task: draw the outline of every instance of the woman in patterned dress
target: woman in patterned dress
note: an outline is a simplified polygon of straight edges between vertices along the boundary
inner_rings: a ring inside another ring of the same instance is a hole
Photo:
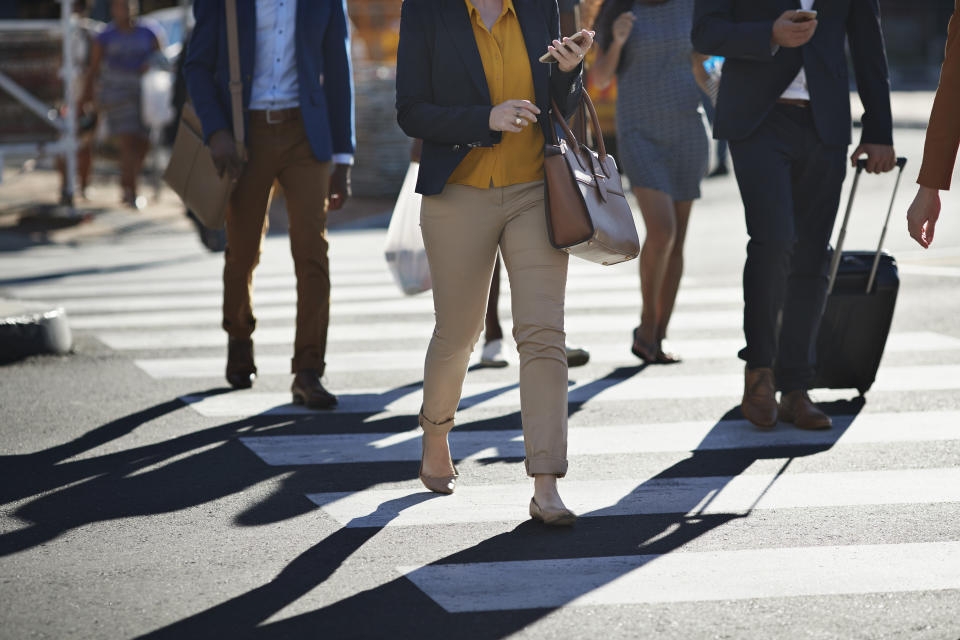
[[[120,151],[121,181],[124,203],[134,208],[141,208],[143,203],[137,196],[137,177],[142,169],[149,146],[148,132],[141,118],[141,77],[147,69],[149,60],[160,47],[156,32],[133,19],[139,12],[139,3],[135,0],[111,0],[112,23],[95,39],[92,49],[90,67],[84,93],[84,102],[92,100],[95,83],[100,82],[96,100],[98,110],[105,116],[109,134],[117,138]]]
[[[694,0],[605,0],[597,21],[598,56],[589,74],[595,86],[606,87],[616,74],[618,85],[616,122],[620,160],[638,202],[647,232],[640,257],[640,272],[642,303],[641,323],[633,332],[632,352],[647,363],[671,363],[679,360],[662,349],[683,271],[683,246],[693,201],[700,197],[700,182],[707,170],[708,140],[699,109],[699,96],[692,66],[701,64],[705,57],[694,52],[690,40]]]

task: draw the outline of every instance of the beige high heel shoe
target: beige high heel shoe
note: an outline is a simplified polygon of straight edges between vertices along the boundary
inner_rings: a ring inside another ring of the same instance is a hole
[[[558,510],[545,510],[536,502],[535,498],[531,498],[529,509],[530,516],[535,520],[540,521],[546,525],[553,526],[572,526],[576,521],[577,517],[573,512],[566,508]]]
[[[454,471],[454,475],[440,476],[428,476],[423,473],[423,453],[421,457],[421,462],[418,474],[420,480],[427,489],[433,492],[448,495],[454,492],[459,474],[450,457],[450,464]]]

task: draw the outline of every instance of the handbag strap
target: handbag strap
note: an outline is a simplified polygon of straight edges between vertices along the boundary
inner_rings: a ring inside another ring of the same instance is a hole
[[[244,123],[242,105],[242,84],[240,68],[236,0],[225,0],[227,27],[227,37],[229,64],[229,89],[231,97],[232,116],[234,137],[238,152],[243,160],[246,156]]]
[[[596,139],[597,151],[601,164],[605,163],[607,156],[605,145],[596,110],[592,101],[587,91],[582,89],[579,109],[586,109],[590,116],[590,122]],[[559,125],[570,145],[578,155],[580,154],[578,141],[565,119],[560,115],[561,113],[556,101],[552,99],[551,104],[552,108],[551,113],[552,120]]]

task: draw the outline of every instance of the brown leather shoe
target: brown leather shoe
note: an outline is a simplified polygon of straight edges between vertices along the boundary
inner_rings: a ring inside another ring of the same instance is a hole
[[[741,408],[744,417],[759,428],[769,429],[775,426],[778,418],[778,408],[775,393],[774,375],[771,368],[745,369],[745,385]]]
[[[302,369],[296,373],[291,389],[294,404],[301,404],[313,409],[331,409],[337,406],[337,398],[323,387],[319,371],[315,369]]]
[[[780,416],[783,421],[793,423],[797,428],[809,430],[823,430],[832,428],[832,419],[816,406],[811,400],[806,390],[796,390],[782,395],[780,406]]]
[[[228,353],[226,369],[226,378],[229,384],[234,388],[242,389],[251,387],[256,377],[257,371],[254,361],[253,344],[252,340],[245,340],[230,338],[228,342]]]

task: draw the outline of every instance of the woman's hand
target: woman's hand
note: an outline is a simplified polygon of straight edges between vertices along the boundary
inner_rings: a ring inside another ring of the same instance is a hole
[[[554,40],[552,45],[548,45],[548,51],[552,53],[557,60],[560,71],[565,72],[573,71],[582,61],[584,56],[593,44],[594,31],[582,30],[583,38],[578,45],[571,37],[564,37],[562,41],[558,40]]]
[[[527,100],[508,100],[492,108],[489,117],[489,128],[494,131],[519,132],[529,125],[536,122],[540,109],[534,104]]]
[[[911,237],[924,248],[928,248],[933,240],[935,228],[941,209],[941,205],[938,189],[920,186],[917,194],[907,213],[908,230]]]
[[[612,35],[613,43],[619,46],[625,44],[631,34],[634,22],[636,18],[635,14],[630,10],[619,15],[612,24]]]

